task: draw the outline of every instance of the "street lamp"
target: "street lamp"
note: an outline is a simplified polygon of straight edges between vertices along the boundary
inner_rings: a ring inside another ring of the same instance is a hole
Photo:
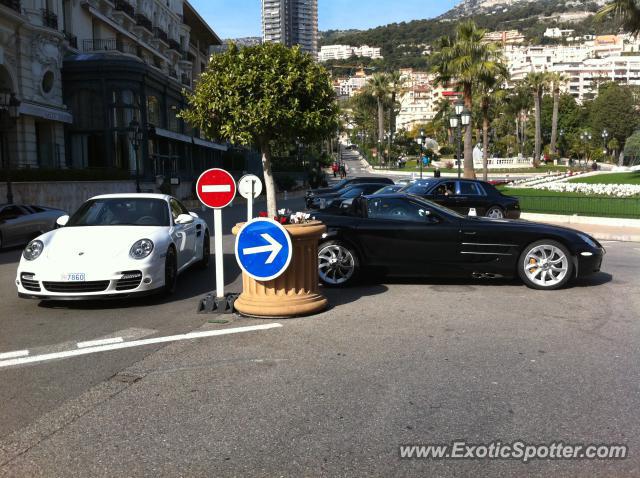
[[[143,131],[138,121],[134,119],[129,124],[129,128],[128,133],[131,144],[135,152],[136,185],[136,192],[139,193],[141,192],[140,182],[139,165],[139,157],[138,150],[143,138]]]
[[[607,141],[609,134],[609,132],[605,129],[604,129],[601,136],[602,136],[603,140],[603,152],[606,156],[608,152],[607,145]]]
[[[420,144],[420,149],[421,153],[427,152],[426,151],[426,138],[424,129],[421,129],[420,132],[419,140]],[[423,177],[423,159],[422,156],[419,160],[420,166],[420,179],[424,178]]]
[[[3,88],[0,92],[0,114],[2,117],[2,130],[8,133],[15,125],[20,115],[19,109],[21,102],[16,98],[15,93]],[[3,164],[6,176],[6,195],[8,204],[13,204],[13,197],[11,177],[11,170],[10,155],[8,149],[8,134],[0,144],[5,146],[4,151],[0,151],[3,158]]]
[[[581,137],[584,143],[584,154],[585,166],[587,163],[587,143],[591,141],[592,139],[592,134],[586,131],[582,133]]]
[[[464,105],[463,100],[458,100],[455,105],[455,113],[450,116],[449,121],[450,127],[456,131],[457,149],[457,155],[456,155],[458,170],[458,178],[461,178],[461,160],[462,138],[462,126],[467,127],[471,121],[471,113]]]

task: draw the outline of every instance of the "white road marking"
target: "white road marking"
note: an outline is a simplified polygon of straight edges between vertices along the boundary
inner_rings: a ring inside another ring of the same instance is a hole
[[[20,350],[16,351],[8,352],[4,353],[0,353],[0,360],[10,359],[15,358],[24,357],[29,355],[29,350]]]
[[[114,338],[110,338],[98,340],[89,341],[81,342],[77,343],[77,348],[82,348],[93,347],[102,345],[106,345],[125,342],[122,337],[116,337]]]
[[[228,185],[203,185],[202,188],[202,192],[205,193],[218,193],[231,192],[231,186],[227,184]]]
[[[225,329],[200,332],[193,332],[185,334],[138,340],[113,344],[103,345],[59,352],[6,360],[0,361],[0,368],[59,359],[72,357],[102,352],[136,347],[154,344],[171,342],[240,333],[279,328],[283,326],[279,323],[273,323],[269,324]]]

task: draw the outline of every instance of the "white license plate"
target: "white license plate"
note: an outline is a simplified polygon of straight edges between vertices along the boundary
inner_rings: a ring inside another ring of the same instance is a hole
[[[62,280],[65,281],[85,281],[86,277],[85,273],[70,273],[66,274],[62,274]]]

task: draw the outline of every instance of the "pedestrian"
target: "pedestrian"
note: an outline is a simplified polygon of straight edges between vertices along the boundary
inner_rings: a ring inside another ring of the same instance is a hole
[[[337,162],[338,161],[334,161],[332,165],[332,170],[334,178],[336,178],[339,170],[339,166]]]
[[[343,162],[340,166],[340,178],[342,179],[346,178],[346,167],[344,163]]]
[[[346,178],[349,170],[348,166],[345,163],[344,165],[344,178]]]
[[[441,173],[439,168],[436,168],[434,172],[434,176],[435,178],[439,178],[441,177]]]

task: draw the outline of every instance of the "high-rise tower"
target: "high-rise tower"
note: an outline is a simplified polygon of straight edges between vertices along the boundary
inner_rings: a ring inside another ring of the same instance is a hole
[[[303,50],[316,56],[318,47],[318,19],[317,0],[262,0],[262,25],[264,42],[277,42],[289,46],[300,45]]]

